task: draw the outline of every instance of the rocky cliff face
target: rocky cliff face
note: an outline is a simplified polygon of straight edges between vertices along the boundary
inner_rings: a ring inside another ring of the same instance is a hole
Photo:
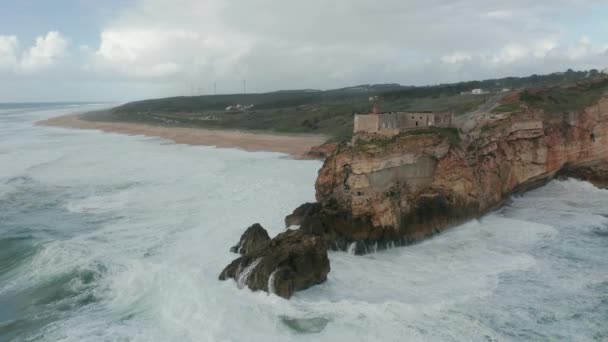
[[[455,141],[444,134],[407,134],[388,140],[359,141],[349,145],[341,145],[327,158],[316,182],[317,209],[302,211],[302,217],[291,217],[291,221],[301,223],[303,230],[321,234],[338,249],[354,248],[357,253],[365,253],[367,248],[382,248],[385,244],[407,243],[423,238],[465,220],[477,217],[499,206],[513,194],[543,184],[557,175],[560,171],[575,175],[586,174],[586,179],[603,178],[600,172],[589,167],[589,163],[608,159],[608,98],[604,98],[596,104],[578,112],[558,115],[524,106],[518,108],[517,112],[488,115],[475,121],[475,128],[466,134],[460,134],[461,141]],[[587,172],[577,170],[578,166],[586,167]]]

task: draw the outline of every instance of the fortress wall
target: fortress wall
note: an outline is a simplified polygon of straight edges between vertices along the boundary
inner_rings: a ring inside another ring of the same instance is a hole
[[[379,125],[379,115],[356,114],[354,120],[354,133],[363,132],[373,133],[378,131]]]
[[[355,115],[354,124],[354,133],[377,133],[386,136],[391,136],[399,134],[401,130],[432,127],[451,127],[452,115],[451,113],[393,112],[395,113],[373,114],[359,114]]]
[[[400,128],[423,128],[435,125],[434,124],[434,113],[399,113],[401,121]]]
[[[398,120],[397,119],[397,115],[394,113],[388,113],[384,114],[379,115],[379,126],[380,130],[386,129],[390,129],[399,128]]]
[[[452,113],[435,113],[435,126],[442,127],[447,127],[451,126],[452,118]]]

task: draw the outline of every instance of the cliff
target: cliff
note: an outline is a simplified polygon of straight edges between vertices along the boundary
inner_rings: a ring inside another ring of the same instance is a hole
[[[541,185],[559,175],[575,176],[606,185],[608,150],[608,98],[603,87],[596,102],[579,110],[556,113],[542,106],[540,94],[533,98],[536,102],[523,100],[531,94],[521,93],[508,97],[499,105],[510,110],[500,113],[479,115],[468,119],[469,131],[432,130],[407,132],[390,139],[366,139],[340,145],[326,160],[316,181],[316,205],[303,206],[287,219],[287,224],[297,222],[304,231],[323,235],[335,249],[352,249],[357,253],[365,253],[370,248],[381,248],[389,244],[407,244],[441,231],[451,226],[482,215],[502,205],[512,194]]]
[[[355,135],[353,142],[317,148],[318,155],[328,155],[316,181],[316,203],[305,203],[285,218],[285,227],[300,226],[297,230],[290,229],[271,240],[261,226],[255,225],[249,228],[232,250],[243,254],[224,269],[220,276],[222,280],[234,278],[241,287],[272,292],[289,299],[294,292],[324,282],[330,269],[327,248],[338,249],[360,254],[391,246],[408,244],[439,232],[469,219],[476,218],[504,204],[512,195],[544,184],[555,177],[576,177],[603,187],[608,186],[608,77],[579,84],[568,88],[560,87],[509,94],[498,102],[456,119],[457,127],[408,130],[391,137],[371,133]]]

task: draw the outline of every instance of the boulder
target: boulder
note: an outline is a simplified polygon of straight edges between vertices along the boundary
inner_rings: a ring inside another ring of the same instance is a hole
[[[234,246],[230,248],[230,252],[241,254],[243,255],[254,250],[270,240],[270,238],[267,232],[260,224],[256,223],[248,228],[241,237],[239,242]]]
[[[321,207],[319,203],[304,203],[293,211],[293,213],[285,217],[285,227],[287,228],[293,226],[301,226],[306,219],[316,214],[320,211]]]
[[[219,280],[235,279],[239,288],[247,287],[254,291],[266,291],[287,299],[291,297],[295,291],[303,290],[317,284],[323,283],[327,278],[330,268],[326,242],[322,237],[311,235],[299,230],[289,230],[278,235],[271,240],[264,243],[258,248],[249,251],[235,260],[224,269],[219,276]]]

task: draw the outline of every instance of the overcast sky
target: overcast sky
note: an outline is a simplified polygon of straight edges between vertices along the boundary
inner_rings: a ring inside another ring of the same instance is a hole
[[[407,85],[420,85],[561,71],[571,68],[577,70],[608,67],[608,1],[574,0],[497,1],[487,0],[298,0],[56,0],[0,0],[0,102],[19,101],[123,101],[165,96],[213,93],[213,85],[216,81],[218,94],[241,92],[245,78],[249,92],[307,88],[326,89],[366,83],[399,83]]]

